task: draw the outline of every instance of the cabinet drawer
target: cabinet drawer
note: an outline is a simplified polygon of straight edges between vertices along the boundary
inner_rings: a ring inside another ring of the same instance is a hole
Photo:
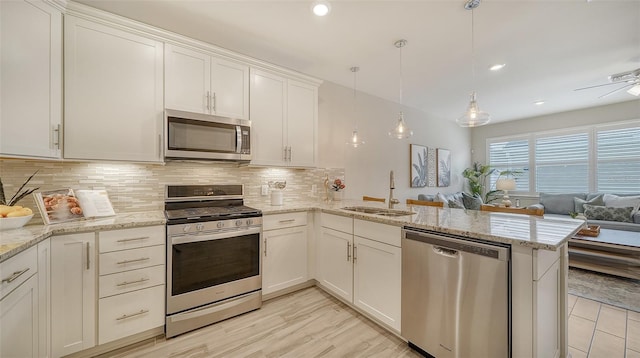
[[[30,277],[37,272],[37,247],[34,246],[0,264],[0,299],[16,288]]]
[[[165,264],[165,246],[153,246],[142,248],[100,254],[99,265],[100,268],[99,275],[103,275],[126,271]]]
[[[100,253],[144,247],[159,245],[165,244],[165,226],[152,226],[150,227],[144,227],[120,230],[106,231],[99,232],[99,246]]]
[[[353,234],[353,218],[342,216],[323,213],[321,215],[321,225],[324,227],[351,234]]]
[[[355,219],[354,222],[354,235],[399,247],[401,246],[401,227]]]
[[[98,333],[99,331],[98,343],[102,344],[106,343],[164,325],[165,317],[165,286],[161,285],[145,289],[101,299],[99,300]]]
[[[263,230],[269,230],[285,228],[297,226],[302,226],[307,225],[307,212],[297,212],[295,213],[276,214],[270,215],[265,215],[263,218]]]
[[[112,274],[108,275],[99,276],[99,298],[104,298],[106,297],[129,292],[159,285],[163,285],[165,282],[165,265],[160,265],[151,267]]]

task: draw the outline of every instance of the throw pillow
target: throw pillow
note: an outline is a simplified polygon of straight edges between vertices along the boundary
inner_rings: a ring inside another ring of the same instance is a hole
[[[601,194],[589,200],[585,200],[577,197],[574,197],[574,205],[575,207],[574,212],[579,213],[584,213],[584,209],[583,205],[586,204],[597,206],[605,206],[605,203],[603,197],[605,196]]]
[[[448,203],[449,208],[465,209],[465,207],[464,206],[459,204],[457,201],[453,200],[449,200]]]
[[[605,206],[610,207],[634,207],[640,203],[640,196],[621,196],[610,194],[605,194],[603,199],[604,199]]]
[[[480,210],[481,206],[482,206],[483,202],[482,198],[478,196],[473,196],[463,192],[462,197],[464,208],[472,210]]]
[[[621,222],[633,222],[631,215],[634,209],[633,207],[627,207],[623,208],[602,206],[595,206],[587,204],[584,204],[584,214],[587,219],[594,220],[614,221]]]
[[[435,195],[421,194],[418,195],[418,200],[427,201],[434,201],[435,199]]]

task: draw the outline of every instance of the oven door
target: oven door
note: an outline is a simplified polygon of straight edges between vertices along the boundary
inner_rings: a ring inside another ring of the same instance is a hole
[[[260,249],[261,227],[254,227],[223,232],[182,235],[175,235],[168,238],[167,253],[167,315],[239,295],[261,289],[261,260]]]

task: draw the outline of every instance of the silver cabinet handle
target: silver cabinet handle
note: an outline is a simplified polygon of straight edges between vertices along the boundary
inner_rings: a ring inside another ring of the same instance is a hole
[[[291,162],[292,160],[292,151],[291,146],[289,146],[288,153],[288,161]]]
[[[86,269],[89,270],[90,268],[90,244],[88,241],[86,244]]]
[[[15,272],[10,276],[7,278],[1,280],[0,283],[10,283],[12,282],[22,275],[28,271],[29,271],[29,268],[25,268],[24,270]]]
[[[117,240],[117,242],[123,243],[125,242],[141,240],[145,240],[151,238],[147,236],[143,237],[140,237],[124,239]]]
[[[149,281],[149,278],[141,278],[141,279],[134,281],[125,281],[116,285],[117,286],[119,287],[128,285],[133,284],[140,283],[144,282]]]
[[[115,319],[117,320],[121,320],[133,317],[144,314],[149,312],[149,310],[141,309],[140,311],[132,314],[125,314]]]
[[[283,158],[285,159],[283,159],[286,163],[287,159],[287,147],[285,146],[283,150]]]
[[[58,124],[54,127],[53,131],[54,133],[54,141],[53,145],[58,149],[60,149],[60,140],[61,130],[61,126],[62,125]]]
[[[347,261],[350,261],[351,255],[351,243],[349,242],[347,242]]]
[[[295,222],[295,219],[289,219],[285,220],[280,220],[279,223],[284,224],[284,223],[288,223]]]
[[[354,243],[353,250],[353,262],[355,263],[357,259],[357,247]]]
[[[264,241],[264,256],[267,257],[267,239],[265,236]]]
[[[206,97],[207,103],[206,108],[209,112],[211,109],[210,102],[211,100],[210,93],[208,90],[206,93]]]
[[[217,108],[216,110],[216,94],[214,91],[212,97],[212,111],[215,112],[216,112]]]
[[[131,260],[126,260],[118,262],[116,263],[119,264],[125,264],[144,261],[151,259],[148,257],[142,257],[144,258],[140,258]]]

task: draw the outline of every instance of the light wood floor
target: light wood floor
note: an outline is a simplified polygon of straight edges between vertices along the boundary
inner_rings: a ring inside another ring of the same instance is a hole
[[[195,357],[392,357],[421,357],[408,348],[405,342],[382,329],[345,305],[316,287],[314,287],[265,302],[261,309],[167,340],[161,338],[124,351],[105,355],[111,357],[168,357],[172,358]],[[569,348],[572,358],[640,358],[640,313],[619,308],[569,294]]]
[[[119,357],[169,357],[173,358],[192,357],[297,357],[421,357],[408,348],[405,342],[384,330],[315,286],[264,303],[261,309],[167,340],[162,339],[110,356]]]
[[[573,295],[569,295],[568,303],[569,309],[569,350],[573,358],[640,358],[640,313],[616,307]]]

